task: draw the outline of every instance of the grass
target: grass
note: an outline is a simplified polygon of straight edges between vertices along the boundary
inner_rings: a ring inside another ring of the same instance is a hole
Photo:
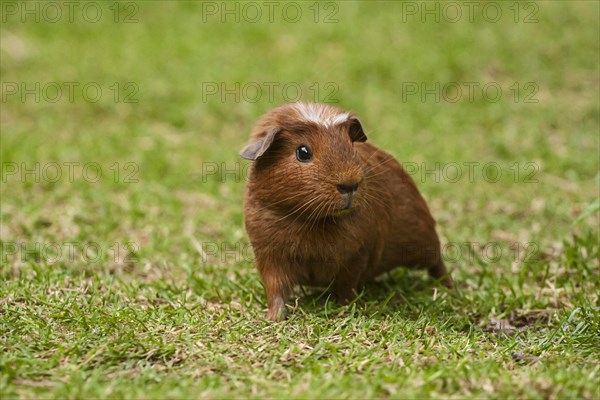
[[[510,3],[501,3],[503,17],[495,24],[476,12],[472,22],[465,15],[456,23],[413,15],[397,2],[358,2],[322,3],[317,24],[312,3],[299,3],[304,17],[292,24],[279,15],[255,23],[212,16],[200,2],[122,2],[116,24],[111,3],[95,3],[104,13],[96,24],[74,14],[75,22],[25,19],[4,7],[0,31],[2,90],[0,155],[2,159],[0,303],[0,390],[3,398],[289,398],[598,398],[600,363],[600,276],[597,202],[599,189],[599,68],[598,2],[522,2],[517,24]],[[350,306],[340,307],[325,292],[304,287],[291,301],[289,321],[278,324],[264,322],[265,296],[253,264],[242,222],[243,164],[237,155],[258,115],[287,99],[279,88],[269,97],[267,83],[300,85],[304,100],[332,101],[361,115],[370,141],[390,151],[410,167],[438,222],[447,262],[459,287],[454,294],[438,288],[421,273],[399,269],[370,286]],[[477,90],[471,100],[464,90],[456,102],[405,92],[414,85],[443,86],[450,82],[499,85],[503,95],[495,102]],[[103,90],[97,102],[90,102],[79,90],[52,103],[51,82],[65,88],[64,82],[95,83]],[[222,95],[221,84],[234,88],[255,82],[264,91],[258,102],[241,94]],[[40,82],[40,99],[22,93],[21,84],[33,89]],[[464,177],[453,182],[449,164],[459,164]],[[503,175],[496,180],[483,164],[497,166]],[[466,179],[468,162],[477,162],[472,179]],[[533,10],[538,22],[524,23],[525,13]],[[51,163],[57,163],[63,175],[55,181]],[[324,23],[325,15],[335,10],[337,22]],[[75,163],[72,178],[65,163]],[[123,22],[131,12],[137,23]]]

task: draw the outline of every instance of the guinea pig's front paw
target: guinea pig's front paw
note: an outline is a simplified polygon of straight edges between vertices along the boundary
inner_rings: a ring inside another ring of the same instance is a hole
[[[453,290],[455,289],[455,285],[453,280],[451,276],[449,275],[443,279],[442,284],[448,288],[448,289]]]
[[[269,309],[265,317],[268,320],[276,322],[284,321],[285,320],[287,316],[287,312],[284,306],[280,308],[273,308]]]
[[[286,311],[286,301],[289,297],[290,292],[290,288],[284,285],[282,285],[281,280],[277,275],[269,274],[263,274],[263,279],[267,296],[268,310],[265,318],[272,321],[282,321],[286,319],[287,312]]]

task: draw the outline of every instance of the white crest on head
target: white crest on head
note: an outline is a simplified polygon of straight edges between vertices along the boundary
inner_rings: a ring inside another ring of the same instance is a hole
[[[331,127],[346,121],[350,115],[348,112],[339,112],[333,108],[324,106],[320,104],[312,103],[297,102],[293,105],[303,119],[319,124],[325,127]]]

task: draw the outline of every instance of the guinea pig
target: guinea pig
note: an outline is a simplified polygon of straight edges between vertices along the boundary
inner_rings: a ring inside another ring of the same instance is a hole
[[[330,105],[299,102],[283,105],[269,111],[258,120],[251,134],[250,143],[240,151],[240,156],[251,161],[244,196],[244,222],[254,252],[256,264],[266,291],[268,306],[267,319],[278,321],[286,318],[286,303],[295,285],[331,286],[342,305],[356,297],[359,285],[397,267],[422,268],[450,289],[454,286],[443,262],[434,220],[415,183],[393,156],[369,143],[360,121],[354,114]]]

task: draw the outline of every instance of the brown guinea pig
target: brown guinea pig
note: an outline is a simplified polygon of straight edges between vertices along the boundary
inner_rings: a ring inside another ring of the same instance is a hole
[[[358,285],[398,266],[427,269],[430,275],[452,289],[453,284],[441,257],[439,240],[435,230],[435,221],[412,179],[391,155],[368,143],[362,125],[355,115],[329,105],[299,102],[285,105],[273,109],[260,118],[251,135],[251,142],[239,153],[243,158],[251,160],[244,201],[245,225],[254,251],[257,267],[265,287],[268,301],[267,318],[273,320],[286,319],[285,305],[295,285],[332,286],[340,303],[345,304],[356,296]]]

